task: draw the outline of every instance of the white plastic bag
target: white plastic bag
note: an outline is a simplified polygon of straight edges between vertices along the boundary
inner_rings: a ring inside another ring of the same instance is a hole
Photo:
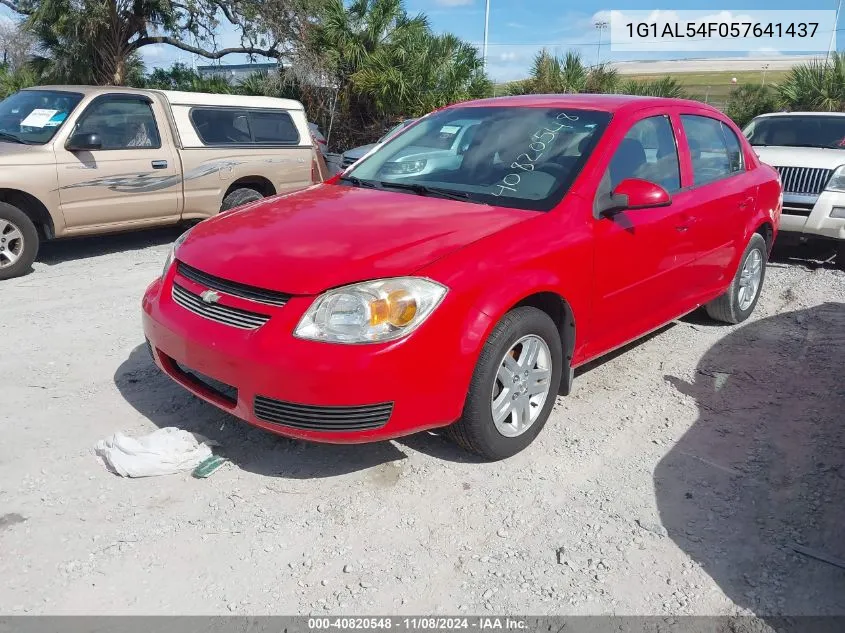
[[[118,433],[104,440],[100,440],[95,446],[95,452],[109,470],[123,477],[144,477],[171,474],[191,470],[212,455],[211,444],[207,439],[173,427],[168,427],[139,438],[134,438]]]

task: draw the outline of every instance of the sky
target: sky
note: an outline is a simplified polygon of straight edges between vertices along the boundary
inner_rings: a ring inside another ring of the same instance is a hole
[[[686,57],[752,56],[761,57],[761,53],[723,52],[615,52],[610,50],[608,31],[604,32],[599,48],[599,31],[593,26],[597,19],[608,19],[610,10],[651,10],[655,6],[645,0],[589,0],[566,2],[562,0],[490,0],[487,71],[495,81],[507,81],[525,77],[536,53],[543,48],[562,54],[571,49],[579,50],[586,63],[660,59],[678,59]],[[485,0],[404,0],[409,14],[426,13],[434,32],[451,32],[481,48],[483,40]],[[177,60],[192,66],[212,63],[165,45],[143,48],[144,60],[148,67],[169,66]],[[730,11],[734,13],[746,10],[797,10],[797,0],[732,0]],[[661,4],[658,8],[669,10],[713,10],[714,3],[701,0],[690,2],[679,0],[672,4]],[[218,34],[218,47],[239,45],[239,37],[229,25],[221,25]],[[800,10],[817,9],[836,10],[836,0],[801,0]],[[219,63],[242,63],[247,60],[242,56],[231,55]],[[839,15],[838,30],[845,31],[845,15]],[[0,17],[11,14],[0,6]],[[772,50],[765,54],[777,55],[778,51]]]

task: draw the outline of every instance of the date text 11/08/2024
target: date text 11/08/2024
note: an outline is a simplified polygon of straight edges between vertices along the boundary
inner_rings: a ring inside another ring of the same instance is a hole
[[[308,618],[308,629],[313,631],[326,630],[383,630],[416,631],[468,630],[527,630],[528,624],[525,619],[506,617],[364,617],[323,617],[323,618]]]
[[[630,22],[625,24],[628,37],[633,38],[659,38],[676,39],[699,38],[814,38],[819,26],[818,22],[779,23],[739,22],[666,23],[646,22]]]

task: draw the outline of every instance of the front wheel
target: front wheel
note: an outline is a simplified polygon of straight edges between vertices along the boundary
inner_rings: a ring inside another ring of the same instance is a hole
[[[563,360],[560,334],[554,322],[545,312],[533,307],[520,307],[506,314],[494,329],[483,348],[473,375],[461,419],[447,430],[448,437],[461,446],[490,460],[500,460],[516,454],[528,446],[541,431],[551,413],[560,384]]]
[[[7,203],[0,202],[0,280],[9,279],[23,275],[29,270],[39,250],[39,237],[35,225],[25,213],[16,207]]]
[[[746,320],[752,313],[759,299],[764,280],[768,248],[765,240],[760,234],[755,233],[750,240],[740,261],[739,267],[727,292],[706,305],[706,309],[709,316],[716,320],[732,324],[737,324]]]

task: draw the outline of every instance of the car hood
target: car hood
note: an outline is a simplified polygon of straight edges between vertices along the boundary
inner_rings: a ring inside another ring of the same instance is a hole
[[[176,253],[178,259],[207,273],[233,281],[292,294],[308,295],[357,281],[413,274],[418,269],[462,247],[507,227],[537,216],[534,212],[517,210],[401,193],[328,184],[316,186],[290,195],[269,199],[217,216],[194,227]]]
[[[357,160],[364,156],[372,149],[377,145],[375,144],[368,144],[348,150],[343,155],[344,158],[348,158],[352,159]]]
[[[845,149],[839,149],[775,146],[752,146],[761,161],[772,166],[785,167],[803,167],[833,169],[845,164]]]

